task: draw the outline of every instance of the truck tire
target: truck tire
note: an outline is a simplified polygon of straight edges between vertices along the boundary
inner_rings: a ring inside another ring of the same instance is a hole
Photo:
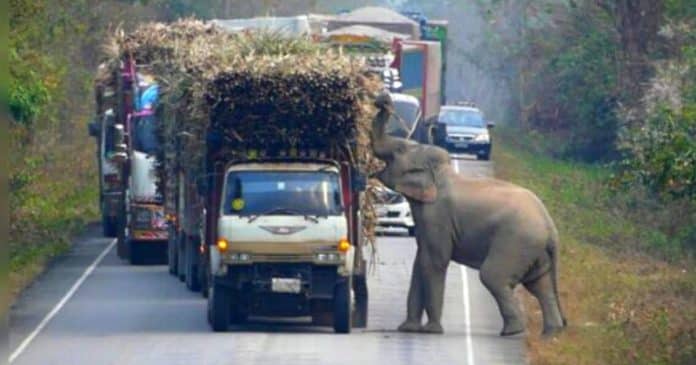
[[[199,271],[200,285],[201,289],[200,291],[203,298],[207,298],[209,293],[208,288],[210,284],[211,280],[210,276],[208,260],[207,253],[207,248],[206,253],[200,256],[199,267]]]
[[[210,291],[208,301],[208,319],[212,330],[216,332],[223,332],[227,330],[230,322],[230,297],[227,288],[224,287],[217,284],[213,284]]]
[[[197,239],[187,239],[185,244],[186,258],[185,256],[186,265],[185,282],[188,289],[195,292],[200,290],[200,285],[198,269],[199,271],[199,255],[197,247]]]
[[[243,307],[241,300],[244,296],[243,290],[236,290],[227,292],[231,294],[230,297],[230,308],[231,306],[230,315],[230,323],[234,325],[242,324],[246,322],[248,317],[246,312]]]
[[[121,210],[117,215],[116,219],[117,233],[117,254],[119,258],[124,260],[129,258],[129,242],[127,241],[125,229],[126,229],[126,224],[125,213]]]
[[[333,326],[336,333],[346,334],[351,332],[352,322],[352,309],[351,296],[352,282],[351,277],[348,277],[336,284],[334,289],[333,306]]]
[[[353,285],[353,290],[355,294],[355,311],[352,319],[353,327],[358,328],[366,328],[368,321],[368,293],[366,276],[361,275],[354,276]]]
[[[169,273],[173,276],[177,276],[177,264],[178,258],[176,254],[176,233],[174,229],[170,228],[169,227],[168,232],[167,254],[168,268]]]
[[[186,261],[185,251],[181,248],[185,247],[185,235],[180,232],[176,236],[176,240],[175,247],[176,245],[177,267],[177,276],[181,282],[185,282],[186,276]]]
[[[408,229],[408,235],[411,237],[415,237],[415,226],[411,227],[406,228]]]
[[[131,265],[142,265],[144,262],[145,251],[143,247],[136,241],[129,239],[128,238],[127,243],[129,247],[129,261]]]
[[[106,237],[117,237],[117,225],[116,218],[114,217],[109,217],[106,213],[102,213],[102,227],[103,235]]]

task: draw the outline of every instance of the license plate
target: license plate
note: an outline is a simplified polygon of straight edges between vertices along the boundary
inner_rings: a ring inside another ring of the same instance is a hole
[[[301,289],[301,280],[292,278],[272,278],[272,286],[271,288],[272,292],[283,293],[300,293]]]
[[[458,148],[466,148],[468,147],[468,143],[455,143],[455,147]]]

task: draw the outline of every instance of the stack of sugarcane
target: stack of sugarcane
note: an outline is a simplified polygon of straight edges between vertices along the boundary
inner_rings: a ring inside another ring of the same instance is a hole
[[[188,19],[169,24],[147,23],[130,33],[118,32],[109,42],[109,65],[116,72],[121,61],[130,57],[136,61],[139,70],[155,76],[160,87],[159,115],[161,152],[158,173],[163,183],[179,169],[203,172],[207,143],[211,143],[211,133],[217,136],[219,144],[228,156],[248,156],[249,149],[268,155],[290,155],[302,150],[350,161],[367,175],[379,165],[370,150],[369,130],[374,112],[373,100],[381,85],[377,80],[367,77],[363,66],[356,61],[304,39],[289,39],[275,33],[229,33],[210,24]],[[368,191],[363,210],[367,237],[373,238],[376,219]]]

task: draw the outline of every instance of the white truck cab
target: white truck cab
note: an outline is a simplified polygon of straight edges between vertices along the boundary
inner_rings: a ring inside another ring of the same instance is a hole
[[[348,200],[350,195],[349,179],[338,163],[313,161],[252,161],[231,164],[225,169],[224,182],[219,196],[220,207],[217,223],[217,243],[210,252],[212,283],[209,287],[209,313],[214,330],[224,330],[228,323],[239,323],[249,316],[310,316],[319,324],[328,314],[336,332],[350,332],[354,296],[352,282],[354,273],[355,247],[349,240]]]

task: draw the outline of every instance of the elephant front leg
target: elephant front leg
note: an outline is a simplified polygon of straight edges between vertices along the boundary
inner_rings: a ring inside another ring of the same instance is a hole
[[[443,307],[445,283],[447,268],[446,264],[444,268],[435,267],[423,268],[425,272],[424,277],[425,310],[428,316],[428,323],[422,327],[421,332],[440,334],[444,332],[441,322]]]
[[[416,332],[420,331],[422,327],[421,323],[422,315],[424,310],[423,299],[423,288],[421,271],[418,258],[419,254],[417,254],[413,267],[407,303],[407,319],[398,327],[398,331],[405,332]]]

